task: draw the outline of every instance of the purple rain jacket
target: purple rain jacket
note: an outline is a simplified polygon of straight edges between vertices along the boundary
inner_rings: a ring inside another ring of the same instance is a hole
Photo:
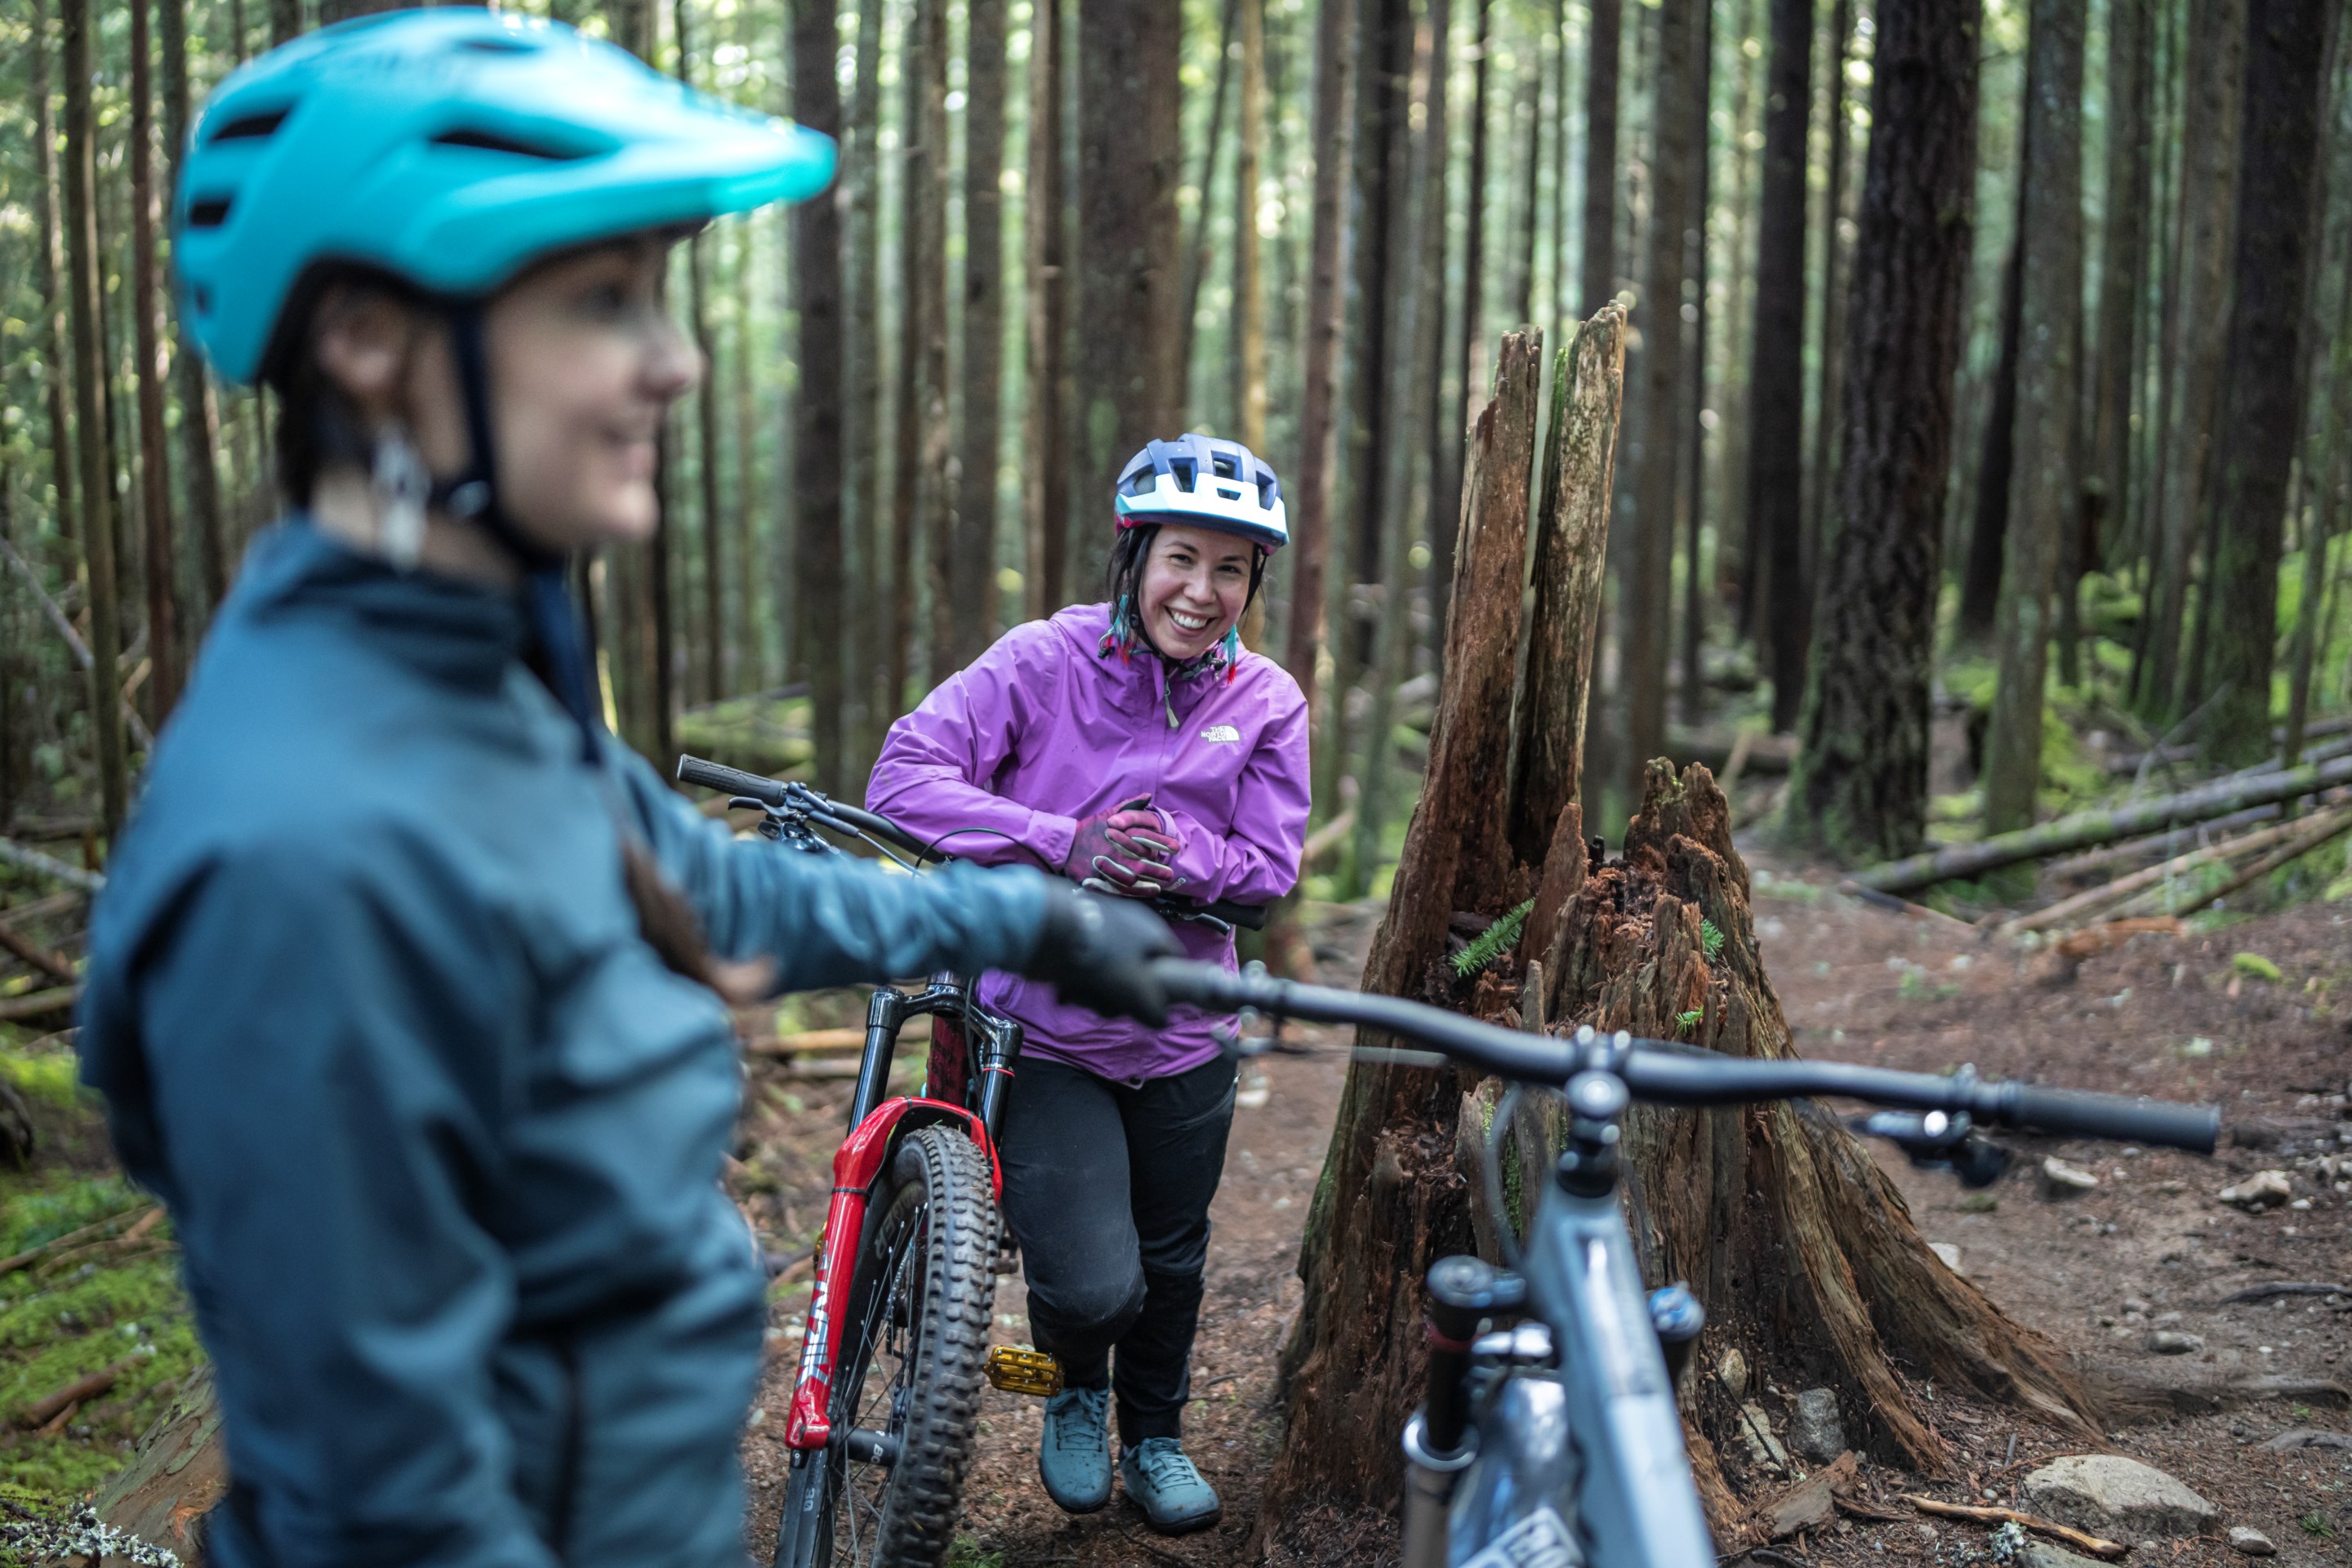
[[[1244,649],[1234,669],[1208,668],[1170,682],[1163,659],[1143,647],[1129,658],[1100,653],[1109,606],[1097,603],[1016,626],[891,727],[869,781],[867,805],[956,856],[985,864],[1034,863],[1060,873],[1079,819],[1147,792],[1181,833],[1177,896],[1199,901],[1269,902],[1292,889],[1298,877],[1310,796],[1307,713],[1297,683],[1273,660]],[[1183,1072],[1213,1058],[1212,1016],[1181,1007],[1161,1031],[1059,1003],[1049,988],[1010,974],[989,973],[981,997],[1024,1025],[1026,1049],[1129,1083]],[[1234,967],[1233,939],[1182,921],[1172,928],[1189,956]]]

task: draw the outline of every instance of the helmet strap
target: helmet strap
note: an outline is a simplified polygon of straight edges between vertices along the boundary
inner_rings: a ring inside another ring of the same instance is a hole
[[[565,557],[524,537],[498,500],[490,398],[480,305],[462,300],[448,308],[448,319],[470,448],[467,468],[455,479],[434,483],[430,503],[478,524],[513,557],[523,572],[526,622],[543,666],[541,676],[582,731],[583,762],[595,763],[601,755],[602,727],[585,637],[569,590]]]

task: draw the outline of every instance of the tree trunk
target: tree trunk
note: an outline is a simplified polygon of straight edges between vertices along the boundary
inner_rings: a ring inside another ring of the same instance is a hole
[[[947,0],[919,0],[914,12],[921,33],[919,61],[920,112],[919,141],[929,155],[912,168],[921,205],[922,296],[919,395],[919,465],[917,490],[925,588],[929,599],[925,686],[943,680],[957,668],[953,599],[957,521],[952,465],[948,301],[948,223],[951,145],[947,100],[950,57]]]
[[[1352,84],[1355,54],[1349,45],[1349,6],[1338,0],[1321,0],[1318,16],[1313,111],[1313,212],[1298,464],[1294,489],[1291,607],[1285,661],[1313,715],[1318,678],[1318,655],[1324,639],[1325,582],[1336,453],[1337,381],[1345,310],[1343,281],[1349,226],[1348,197],[1353,142]]]
[[[1258,217],[1263,150],[1265,136],[1264,0],[1236,0],[1240,47],[1238,130],[1234,172],[1234,345],[1231,397],[1237,437],[1253,451],[1263,455],[1266,440],[1266,404],[1265,304]]]
[[[1813,100],[1813,10],[1811,0],[1771,0],[1771,64],[1764,92],[1764,179],[1757,204],[1757,294],[1754,348],[1748,362],[1748,535],[1757,554],[1757,625],[1771,674],[1773,729],[1790,729],[1804,694],[1804,649],[1811,606],[1806,600],[1801,559],[1804,522],[1804,153],[1807,110]]]
[[[228,575],[216,467],[218,416],[212,386],[201,357],[191,342],[182,339],[176,345],[173,367],[179,402],[187,506],[196,530],[198,561],[205,612],[208,616],[226,594]],[[159,10],[163,102],[163,137],[165,155],[163,201],[176,189],[190,114],[190,89],[187,67],[186,9],[180,0],[163,0]]]
[[[1870,106],[1871,128],[1851,287],[1838,533],[1824,552],[1813,674],[1782,826],[1795,839],[1856,860],[1911,854],[1924,837],[1928,783],[1930,705],[1945,498],[1953,426],[1953,383],[1961,351],[1960,310],[1970,249],[1966,236],[1976,171],[1979,7],[1940,0],[1881,0]]]
[[[1808,629],[1826,540],[1839,438],[1846,296],[1843,234],[1851,131],[1846,73],[1853,36],[1853,0],[1838,0],[1832,14],[1832,79],[1828,85],[1829,136],[1826,179],[1822,216],[1822,278],[1819,341],[1819,396],[1807,478],[1801,579],[1807,584]]]
[[[2026,142],[2030,140],[2030,125],[2021,135],[2017,222],[2002,275],[1999,349],[1980,447],[1973,519],[1958,604],[1958,627],[1964,638],[1981,639],[1991,636],[1999,608],[2013,470],[2024,245]]]
[[[107,371],[101,312],[100,257],[96,215],[90,0],[60,0],[66,153],[63,174],[74,362],[74,389],[84,584],[89,607],[90,715],[100,781],[102,827],[110,842],[127,810],[128,777],[119,698],[121,631],[115,553],[114,478],[103,399]]]
[[[131,213],[131,304],[137,376],[136,399],[147,618],[149,673],[144,688],[151,728],[161,731],[180,692],[179,635],[161,326],[157,271],[156,195],[153,170],[154,99],[149,6],[158,0],[131,0],[131,116],[129,157]],[[169,9],[183,0],[159,0]]]
[[[1391,384],[1385,404],[1391,412],[1391,433],[1376,455],[1386,469],[1383,485],[1382,593],[1371,671],[1370,710],[1358,776],[1360,792],[1350,857],[1340,879],[1343,895],[1360,898],[1375,868],[1395,769],[1391,741],[1398,688],[1411,672],[1412,575],[1407,567],[1417,461],[1427,443],[1412,439],[1407,422],[1422,419],[1430,406],[1443,336],[1438,318],[1444,245],[1444,70],[1451,13],[1449,0],[1430,0],[1427,47],[1420,51],[1422,127],[1412,137],[1412,165],[1402,192],[1403,220],[1394,279]]]
[[[2146,285],[2150,168],[2149,102],[2152,77],[2150,0],[2110,0],[2105,222],[2103,237],[2095,404],[2083,468],[2093,548],[2084,567],[2116,560],[2118,528],[2130,514],[2132,395],[2141,365],[2136,320]]]
[[[1452,1072],[1358,1063],[1351,1066],[1323,1177],[1308,1218],[1298,1267],[1306,1295],[1283,1360],[1289,1384],[1288,1426],[1259,1511],[1261,1536],[1309,1499],[1385,1505],[1396,1495],[1396,1436],[1417,1400],[1418,1336],[1405,1334],[1429,1263],[1469,1240],[1465,1185],[1451,1169],[1456,1090]],[[1498,916],[1525,896],[1506,840],[1509,724],[1538,385],[1535,336],[1515,333],[1503,338],[1494,397],[1473,430],[1444,676],[1423,794],[1408,829],[1387,916],[1375,938],[1364,977],[1365,990],[1419,996],[1443,951],[1451,910]]]
[[[1623,597],[1626,611],[1622,645],[1626,687],[1627,794],[1639,800],[1647,761],[1664,750],[1667,657],[1670,644],[1672,528],[1681,447],[1678,411],[1683,360],[1680,309],[1685,274],[1684,230],[1696,157],[1688,103],[1696,79],[1696,0],[1663,0],[1657,16],[1649,256],[1637,313],[1642,337],[1635,557]]]
[[[1212,264],[1213,206],[1211,197],[1224,134],[1226,105],[1238,25],[1239,0],[1225,0],[1219,34],[1209,123],[1197,182],[1198,209],[1192,236],[1183,248],[1184,290],[1180,310],[1179,360],[1187,381],[1182,405],[1188,412],[1195,407],[1190,390],[1200,292]]]
[[[1569,110],[1570,74],[1566,0],[1553,0],[1548,20],[1555,58],[1551,118],[1553,124],[1550,258],[1550,296],[1546,304],[1552,341],[1565,342],[1576,317],[1569,259],[1568,215],[1570,202]]]
[[[849,782],[845,765],[844,689],[847,661],[844,646],[842,328],[840,206],[829,199],[803,202],[792,211],[791,279],[798,331],[795,357],[798,378],[793,405],[793,489],[797,504],[794,558],[801,598],[799,665],[810,685],[813,745],[818,789],[841,799]],[[839,135],[841,115],[836,71],[837,11],[835,0],[793,0],[791,19],[793,109],[797,122],[828,135]]]
[[[962,437],[956,542],[950,563],[954,668],[969,664],[994,641],[999,626],[996,582],[996,512],[1003,328],[1002,195],[1007,82],[1005,0],[970,0],[967,73]]]
[[[1581,246],[1581,310],[1594,311],[1617,294],[1617,216],[1620,200],[1618,152],[1619,84],[1622,0],[1589,0],[1591,37],[1588,46],[1585,157]]]
[[[1035,0],[1028,66],[1028,181],[1025,216],[1028,280],[1025,488],[1029,512],[1029,614],[1050,616],[1073,597],[1068,579],[1070,448],[1066,397],[1067,375],[1067,216],[1064,195],[1064,81],[1066,34],[1060,0]]]
[[[2032,157],[2026,169],[2018,400],[2031,416],[2019,419],[1995,642],[1999,676],[1986,743],[1984,808],[1988,833],[2007,832],[2032,823],[2040,780],[2051,605],[2064,531],[2076,526],[2079,497],[2073,438],[2081,394],[2077,361],[2081,301],[2081,116],[2084,16],[2078,0],[2033,0],[2025,89]]]
[[[1476,0],[1473,95],[1467,179],[1465,187],[1465,240],[1461,307],[1457,330],[1456,394],[1453,415],[1444,432],[1444,468],[1432,469],[1436,478],[1432,499],[1430,602],[1432,608],[1432,645],[1441,658],[1447,640],[1441,610],[1450,604],[1456,538],[1454,522],[1460,516],[1469,415],[1475,391],[1475,350],[1482,336],[1485,205],[1487,167],[1489,54],[1491,40],[1491,0]],[[1597,7],[1616,0],[1594,0]]]
[[[2198,740],[2205,761],[2227,767],[2268,756],[2278,574],[2287,487],[2305,421],[2302,403],[2305,274],[2320,232],[2313,195],[2333,37],[2341,12],[2340,0],[2252,0],[2248,20],[2233,294],[2221,402],[2223,424],[2217,437],[2219,546],[2210,572],[2213,704]]]
[[[299,36],[303,29],[301,0],[268,0],[271,43],[273,47],[280,46]]]
[[[1513,153],[1522,183],[1514,205],[1516,220],[1512,233],[1505,294],[1513,331],[1535,326],[1534,289],[1544,115],[1542,110],[1543,53],[1540,38],[1529,38],[1526,66],[1521,73],[1512,113]],[[1527,139],[1523,147],[1516,144],[1518,125],[1524,121]]]
[[[79,460],[66,404],[70,394],[68,366],[76,351],[66,326],[68,303],[55,129],[49,82],[49,39],[46,0],[35,0],[31,21],[29,89],[33,100],[37,163],[40,263],[44,305],[42,325],[45,340],[40,372],[45,395],[52,486],[56,491],[58,533],[68,541],[78,537],[75,500]]]
[[[378,14],[402,8],[405,0],[319,0],[318,11],[320,26],[326,26],[359,16]],[[300,0],[291,0],[298,7]],[[288,0],[276,0],[282,5]]]
[[[1110,503],[1120,465],[1149,439],[1173,436],[1181,425],[1182,370],[1180,362],[1181,236],[1176,197],[1181,151],[1180,130],[1181,9],[1176,0],[1134,0],[1118,5],[1081,5],[1078,12],[1079,133],[1078,138],[1079,317],[1086,324],[1076,358],[1076,409],[1084,447],[1075,468],[1081,482],[1078,514],[1097,521]],[[1074,592],[1091,595],[1103,580],[1112,529],[1091,521],[1076,541]]]
[[[2325,596],[2332,600],[2335,584],[2327,575],[2347,468],[2347,443],[2352,443],[2352,269],[2344,269],[2339,285],[2339,313],[2330,350],[2326,383],[2331,390],[2326,425],[2315,458],[2316,502],[2311,533],[2305,547],[2305,571],[2296,625],[2283,758],[2290,766],[2297,761],[2305,739],[2311,705],[2314,659],[2332,626],[2332,616],[2322,610],[2323,578],[2327,578]]]
[[[845,177],[850,195],[845,288],[850,299],[847,344],[849,395],[845,416],[851,556],[856,569],[849,587],[859,612],[851,619],[850,672],[844,704],[845,745],[849,750],[843,778],[862,799],[864,777],[879,745],[881,725],[895,710],[887,701],[884,676],[891,667],[886,641],[898,630],[888,565],[893,532],[891,515],[883,506],[882,465],[884,345],[881,328],[880,164],[881,96],[880,66],[885,46],[883,0],[858,0],[854,122]]]
[[[894,449],[888,645],[884,662],[883,694],[873,725],[877,731],[897,717],[908,701],[909,668],[918,604],[915,577],[916,543],[921,524],[924,401],[922,384],[929,275],[940,271],[940,258],[927,254],[929,163],[935,156],[944,161],[946,150],[925,144],[925,68],[920,60],[927,45],[922,6],[939,7],[945,0],[919,0],[902,24],[898,73],[904,94],[898,136],[901,157],[898,319],[893,428]]]
[[[2247,0],[2190,0],[2190,35],[2184,51],[2188,71],[2177,260],[2172,272],[2179,300],[2165,374],[2173,383],[2166,475],[2160,506],[2153,617],[2141,703],[2150,716],[2168,717],[2177,711],[2184,670],[2179,658],[2193,543],[2204,515],[2212,427],[2217,421],[2220,376],[2228,328],[2232,196],[2237,175]]]
[[[1708,222],[1710,200],[1713,26],[1713,4],[1702,5],[1697,56],[1697,82],[1694,95],[1695,179],[1687,247],[1691,257],[1693,309],[1684,429],[1686,436],[1682,482],[1685,565],[1681,630],[1680,710],[1685,724],[1696,728],[1700,721],[1704,700],[1702,654],[1705,626],[1701,565],[1706,490],[1705,456],[1708,324]]]
[[[702,538],[702,701],[716,703],[735,690],[732,678],[735,647],[729,636],[725,606],[727,521],[720,497],[717,363],[709,314],[709,270],[708,231],[697,234],[688,241],[689,327],[704,364],[696,397],[696,464]],[[696,77],[687,0],[672,0],[677,79],[692,87]]]

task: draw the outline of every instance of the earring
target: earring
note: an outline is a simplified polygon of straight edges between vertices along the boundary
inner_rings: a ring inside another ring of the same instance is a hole
[[[432,483],[420,454],[403,430],[394,426],[378,437],[374,450],[371,484],[378,510],[377,543],[383,555],[399,572],[414,570],[421,555],[425,531],[425,508]]]

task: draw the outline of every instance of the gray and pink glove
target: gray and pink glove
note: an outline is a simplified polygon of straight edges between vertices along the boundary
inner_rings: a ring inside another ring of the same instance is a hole
[[[1154,898],[1172,889],[1181,880],[1172,865],[1183,843],[1170,816],[1151,806],[1150,795],[1144,795],[1078,821],[1063,870],[1066,876],[1095,891],[1135,898]]]

